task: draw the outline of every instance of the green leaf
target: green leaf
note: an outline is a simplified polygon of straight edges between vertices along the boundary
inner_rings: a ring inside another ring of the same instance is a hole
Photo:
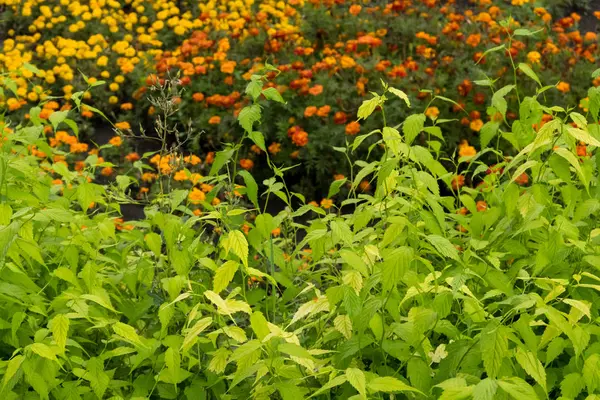
[[[526,399],[531,400],[539,400],[539,399],[534,389],[525,381],[520,378],[516,377],[511,377],[509,378],[504,378],[501,380],[497,381],[498,385],[515,400],[522,400]]]
[[[233,278],[238,269],[238,263],[230,260],[226,262],[218,268],[215,274],[213,281],[213,290],[217,293],[219,293],[227,287]]]
[[[586,385],[585,381],[581,375],[581,374],[575,372],[565,375],[564,378],[560,384],[561,392],[562,396],[573,399],[577,398],[579,394],[583,391]]]
[[[411,247],[403,246],[394,250],[386,256],[382,265],[382,280],[384,289],[389,290],[395,287],[401,280],[409,269],[411,263],[415,256],[414,251]]]
[[[132,326],[119,322],[115,322],[112,327],[116,335],[117,335],[126,341],[138,347],[146,348],[147,346],[142,341],[140,337]]]
[[[286,103],[281,95],[276,88],[272,87],[262,90],[262,93],[267,99],[275,101],[281,103],[285,104]]]
[[[545,29],[539,29],[535,31],[531,31],[527,29],[523,28],[519,28],[513,31],[514,36],[531,36],[543,31]]]
[[[252,75],[251,80],[246,87],[245,92],[245,93],[249,95],[255,100],[260,96],[262,90],[263,84],[262,80],[260,75]]]
[[[232,157],[235,151],[234,149],[230,149],[217,152],[209,173],[210,175],[214,175],[218,173],[221,169]]]
[[[177,384],[179,381],[179,376],[181,360],[180,356],[178,352],[172,348],[168,348],[165,354],[165,364],[171,376],[171,383]]]
[[[253,204],[257,208],[259,208],[258,201],[258,186],[252,175],[246,170],[242,170],[237,173],[244,179],[246,189],[246,193],[249,199]]]
[[[92,358],[87,361],[86,369],[87,371],[83,377],[85,379],[89,381],[92,389],[96,395],[100,399],[104,399],[104,394],[110,382],[110,377],[104,372],[104,368],[103,361],[98,358]]]
[[[428,235],[427,239],[442,256],[453,259],[459,261],[459,255],[457,250],[448,239],[438,235]]]
[[[375,95],[374,97],[368,100],[363,101],[357,112],[358,120],[365,119],[369,117],[373,112],[381,103],[381,96]]]
[[[524,63],[519,63],[518,65],[518,69],[520,70],[533,80],[540,85],[540,88],[542,86],[541,82],[538,77],[537,75],[529,65]]]
[[[407,117],[403,123],[402,130],[404,135],[404,139],[407,145],[410,145],[413,141],[419,134],[423,130],[426,119],[425,114],[414,114]]]
[[[504,116],[505,116],[507,108],[507,103],[504,97],[511,91],[514,89],[515,85],[508,85],[496,91],[492,97],[492,106],[499,112]]]
[[[265,152],[267,152],[266,146],[265,143],[264,136],[261,132],[255,131],[251,131],[253,132],[249,132],[249,137],[259,148]]]
[[[365,277],[369,277],[369,269],[363,259],[359,256],[353,251],[346,249],[342,249],[339,253],[342,258],[347,265],[353,270],[357,271]]]
[[[370,380],[368,384],[369,389],[375,392],[383,392],[387,393],[402,392],[409,392],[422,393],[418,390],[406,384],[399,380],[399,379],[387,376],[388,377],[377,377]]]
[[[292,343],[283,343],[278,346],[278,350],[282,353],[287,354],[291,356],[307,359],[313,359],[312,355],[308,351],[302,347],[296,344]]]
[[[5,393],[11,390],[16,382],[11,380],[16,376],[21,367],[21,365],[26,358],[22,355],[16,355],[9,361],[4,372],[4,375],[2,379],[2,385],[0,389],[0,393]]]
[[[236,230],[230,231],[226,238],[221,241],[222,247],[225,249],[226,253],[232,252],[239,257],[245,267],[248,267],[248,243],[244,235],[241,231]]]
[[[338,193],[339,193],[340,189],[347,181],[347,180],[348,179],[344,178],[342,179],[338,179],[332,182],[329,188],[328,196],[326,197],[330,199]]]
[[[50,323],[50,329],[53,335],[54,340],[60,349],[64,352],[68,335],[70,320],[63,314],[59,314],[53,318]]]
[[[401,99],[405,101],[406,105],[410,108],[411,106],[410,101],[406,93],[401,90],[397,89],[393,87],[390,87],[389,86],[388,91],[392,93]]]
[[[588,389],[588,393],[595,393],[596,389],[600,388],[600,354],[594,353],[589,356],[585,361],[583,367],[583,378],[586,385]]]
[[[399,156],[401,153],[401,148],[402,140],[400,134],[396,129],[388,127],[384,127],[382,135],[386,145],[392,152],[395,156]]]
[[[53,349],[46,345],[47,344],[39,343],[34,343],[26,347],[34,353],[42,357],[53,361],[57,361],[56,355]]]
[[[554,150],[556,154],[567,160],[576,171],[581,181],[586,188],[588,187],[589,183],[583,170],[576,156],[568,150],[564,148],[560,147]]]
[[[335,329],[339,331],[346,339],[350,339],[352,335],[352,322],[349,316],[345,315],[339,315],[335,318],[334,323],[334,325]]]
[[[600,141],[595,138],[587,131],[582,129],[576,128],[570,125],[564,125],[570,135],[577,140],[593,146],[600,147]]]
[[[511,184],[513,182],[518,178],[528,169],[538,164],[538,161],[534,160],[529,160],[517,168],[517,169],[514,173],[510,181]]]
[[[480,137],[480,145],[481,149],[486,148],[490,142],[496,135],[498,131],[500,124],[495,121],[487,121],[482,127],[479,133]]]
[[[256,227],[262,235],[264,239],[270,238],[272,230],[276,228],[276,223],[273,217],[269,214],[264,213],[257,216],[255,222]]]
[[[366,379],[364,374],[362,370],[355,368],[347,368],[346,371],[346,377],[349,383],[366,399]]]
[[[498,387],[497,382],[493,379],[487,378],[482,380],[477,384],[473,390],[473,400],[494,400]]]
[[[159,258],[162,252],[162,239],[160,235],[154,232],[150,232],[145,235],[144,239],[146,244],[151,251]]]
[[[506,354],[508,349],[508,339],[503,326],[496,321],[491,321],[482,331],[480,340],[481,352],[484,366],[488,376],[493,379],[497,377],[501,367],[502,361]]]
[[[543,388],[545,392],[547,392],[546,377],[546,373],[544,368],[542,364],[532,352],[523,350],[519,347],[516,352],[515,357],[517,361],[525,371],[528,374]]]
[[[344,384],[347,380],[347,379],[346,375],[341,375],[331,379],[324,385],[318,390],[311,395],[310,398],[314,397],[323,393],[328,392],[331,388]]]
[[[59,124],[65,120],[69,112],[70,111],[66,110],[64,111],[54,111],[51,115],[50,113],[49,119],[55,131],[56,131]]]
[[[244,107],[240,112],[238,116],[238,122],[248,133],[252,132],[252,128],[253,124],[261,119],[261,106],[257,104],[252,104],[252,105]]]
[[[213,353],[213,357],[208,365],[208,369],[213,372],[217,374],[222,374],[227,366],[229,357],[233,353],[227,349],[223,347],[218,349]]]
[[[268,326],[268,322],[264,316],[260,311],[256,311],[251,314],[250,320],[252,329],[257,336],[259,340],[263,340],[266,336],[270,334],[270,330]]]
[[[186,332],[185,337],[183,341],[182,348],[186,352],[194,339],[208,327],[211,325],[213,320],[212,317],[206,317],[199,320],[190,328]]]

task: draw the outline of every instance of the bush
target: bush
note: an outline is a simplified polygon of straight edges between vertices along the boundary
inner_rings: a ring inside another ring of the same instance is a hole
[[[543,101],[545,87],[526,97],[522,88],[512,85],[496,89],[491,104],[504,126],[510,109],[503,97],[514,91],[522,133],[501,133],[517,148],[513,158],[490,146],[479,153],[466,145],[450,172],[443,166],[433,137],[427,148],[415,142],[426,121],[418,113],[406,117],[399,131],[382,118],[369,138],[383,148],[381,154],[353,163],[351,179],[333,182],[329,198],[347,184],[351,185],[341,210],[326,198],[319,207],[308,203],[294,209],[292,199],[304,202],[302,195],[288,191],[284,178],[286,171],[271,164],[273,174],[262,197],[279,197],[290,206],[275,216],[259,210],[257,185],[249,172],[236,169],[239,153],[248,139],[260,147],[262,136],[253,129],[265,108],[261,94],[278,101],[279,97],[261,86],[267,75],[256,75],[248,106],[240,111],[239,121],[245,132],[241,142],[217,154],[205,182],[231,194],[203,214],[194,215],[188,205],[197,200],[193,191],[163,189],[137,222],[119,220],[119,203],[125,200],[131,180],[120,175],[113,186],[89,182],[102,160],[88,157],[79,173],[67,170],[61,159],[42,165],[33,153],[44,147],[54,155],[61,154],[44,144],[45,121],[34,117],[12,130],[5,128],[0,155],[2,167],[0,221],[1,276],[0,291],[1,392],[7,399],[268,398],[381,398],[388,392],[404,398],[482,399],[593,398],[598,392],[598,255],[598,165],[600,92],[590,88],[586,115]],[[360,121],[386,115],[389,98],[398,97],[405,107],[411,104],[403,91],[386,85],[359,107]],[[356,189],[364,179],[375,184],[371,194],[358,194]],[[367,135],[360,135],[344,153],[366,145]],[[243,191],[252,205],[246,207],[232,191]],[[53,185],[52,173],[61,174],[65,185]],[[483,163],[484,155],[498,160],[493,166]],[[480,185],[469,187],[473,178],[483,174]]]
[[[488,111],[490,81],[502,88],[514,79],[512,64],[523,66],[515,72],[524,79],[532,69],[544,83],[557,84],[558,90],[545,93],[548,103],[577,105],[586,95],[580,83],[588,81],[599,54],[594,15],[569,13],[561,6],[535,7],[539,4],[521,0],[493,4],[486,0],[469,4],[428,1],[411,3],[407,1],[379,2],[302,1],[281,2],[269,1],[165,3],[164,8],[140,2],[108,2],[102,8],[97,1],[55,4],[6,2],[6,39],[0,61],[13,82],[0,99],[16,120],[22,119],[30,106],[46,100],[56,100],[56,107],[67,107],[72,94],[87,88],[88,82],[77,73],[83,70],[93,82],[107,81],[83,99],[87,105],[71,118],[79,122],[83,143],[104,145],[111,137],[102,133],[103,118],[91,106],[104,111],[108,117],[139,134],[140,124],[153,137],[151,118],[155,118],[156,107],[147,99],[157,81],[180,79],[181,87],[173,101],[179,103],[178,119],[187,156],[191,152],[204,162],[193,165],[193,173],[207,173],[213,152],[223,150],[223,143],[237,142],[243,133],[236,125],[236,114],[245,106],[244,89],[251,78],[267,61],[282,72],[264,84],[281,92],[287,103],[264,109],[266,152],[251,145],[240,151],[245,166],[261,181],[271,174],[265,153],[278,165],[299,165],[288,173],[289,186],[311,198],[321,198],[335,175],[349,176],[348,162],[340,152],[331,151],[332,146],[343,147],[357,136],[378,128],[372,121],[357,122],[353,116],[369,91],[379,91],[381,78],[405,90],[412,103],[423,109],[430,105],[429,116],[443,115],[457,119],[440,125],[434,132],[444,137],[440,150],[448,158],[464,139],[477,147],[480,135],[496,128]],[[120,167],[126,154],[157,150],[146,141],[128,139],[119,150],[106,155],[106,160]],[[390,121],[402,121],[408,115],[399,100],[391,98],[387,116]],[[522,79],[523,90],[535,90],[536,81]],[[416,140],[424,147],[430,136],[422,134]],[[457,104],[443,101],[440,96],[455,100]],[[508,113],[507,118],[513,122],[516,113]],[[109,177],[123,171],[114,168]],[[366,157],[359,148],[358,158]],[[513,94],[507,100],[515,103]]]

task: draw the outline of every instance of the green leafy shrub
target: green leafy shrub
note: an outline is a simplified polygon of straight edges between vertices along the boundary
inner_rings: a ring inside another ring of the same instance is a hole
[[[455,171],[449,171],[440,163],[433,137],[427,147],[414,143],[417,135],[438,124],[414,113],[394,128],[382,117],[379,128],[341,151],[350,153],[366,143],[367,136],[384,149],[382,155],[354,162],[350,179],[337,181],[330,187],[330,198],[348,183],[349,193],[338,209],[305,204],[294,209],[292,199],[304,202],[302,195],[288,191],[284,178],[285,171],[272,164],[273,177],[265,182],[267,189],[261,194],[250,173],[236,169],[240,143],[217,154],[209,182],[232,192],[241,180],[253,206],[246,207],[232,195],[200,216],[189,211],[187,190],[166,191],[145,209],[146,218],[133,222],[119,221],[119,201],[127,196],[128,178],[118,178],[115,186],[101,186],[88,181],[99,161],[89,157],[80,175],[62,168],[60,162],[41,166],[29,146],[44,146],[43,122],[36,119],[5,134],[0,153],[0,300],[0,392],[6,399],[203,399],[385,398],[440,399],[595,399],[600,391],[598,343],[599,233],[596,217],[600,211],[598,165],[600,92],[590,88],[587,116],[543,101],[546,87],[527,97],[517,93],[519,117],[510,127],[504,118],[508,106],[503,96],[518,88],[512,85],[495,90],[491,107],[503,117],[496,137],[515,145],[517,156],[507,158],[493,147],[455,160]],[[251,103],[239,114],[245,137],[261,147],[262,135],[253,130],[266,106],[251,88]],[[409,107],[405,92],[384,84],[383,91],[362,103],[357,118],[372,119],[377,108],[384,117],[388,99],[396,96]],[[258,196],[281,198],[290,206],[275,216],[258,210]],[[373,194],[358,194],[356,188],[365,179],[375,184]],[[52,185],[50,170],[63,175],[65,186]],[[473,189],[463,183],[483,174],[480,185]],[[495,165],[484,164],[482,155],[498,159]]]

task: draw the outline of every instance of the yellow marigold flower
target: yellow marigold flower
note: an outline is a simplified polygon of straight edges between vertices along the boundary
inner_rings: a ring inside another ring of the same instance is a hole
[[[193,188],[188,197],[191,203],[196,204],[200,203],[206,199],[206,197],[205,193],[200,190],[196,188]]]
[[[541,55],[539,52],[535,51],[532,51],[527,54],[527,58],[530,63],[533,64],[539,63],[541,59]]]
[[[188,178],[187,174],[185,170],[179,170],[181,171],[177,171],[174,175],[174,180],[179,181],[184,181],[188,179]]]

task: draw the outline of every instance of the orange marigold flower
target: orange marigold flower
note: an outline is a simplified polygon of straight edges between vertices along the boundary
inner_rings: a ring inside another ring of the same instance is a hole
[[[472,34],[470,35],[469,35],[466,41],[466,44],[471,45],[469,46],[475,47],[480,44],[481,39],[481,35],[479,34]]]
[[[453,177],[451,181],[451,185],[452,189],[457,190],[461,187],[464,186],[465,181],[465,177],[462,175],[456,175],[458,176]]]
[[[585,144],[582,143],[576,147],[577,153],[578,156],[583,157],[588,156],[587,147]]]
[[[314,96],[316,96],[322,93],[323,91],[323,86],[321,85],[316,85],[309,89],[309,93]]]
[[[347,120],[347,114],[341,111],[339,111],[334,114],[334,123],[337,124],[345,124]]]
[[[471,121],[469,125],[470,129],[474,131],[479,132],[484,124],[482,120],[480,119],[476,119],[472,121]]]
[[[276,237],[277,237],[281,234],[281,230],[278,226],[277,228],[274,228],[271,232],[272,235]]]
[[[361,191],[365,192],[369,191],[371,187],[370,183],[366,180],[364,180],[359,184],[359,189],[360,187]]]
[[[205,97],[203,93],[197,92],[192,95],[192,98],[194,102],[201,102],[203,101]]]
[[[109,140],[109,144],[110,144],[113,146],[118,147],[122,145],[122,138],[119,136],[114,136]]]
[[[132,110],[133,108],[133,104],[129,102],[127,103],[125,103],[121,104],[120,108],[125,111]]]
[[[331,109],[332,108],[328,105],[326,105],[321,107],[320,107],[317,112],[317,115],[320,117],[327,117]]]
[[[481,211],[485,211],[488,207],[487,203],[484,201],[477,201],[476,206],[477,210],[481,212]]]
[[[281,151],[281,144],[279,143],[273,142],[268,148],[269,153],[275,155]]]
[[[428,107],[425,112],[425,115],[430,118],[432,119],[436,119],[439,116],[440,112],[438,108],[434,106],[432,107]]]
[[[565,82],[561,81],[556,86],[558,90],[564,93],[569,92],[570,90],[570,84]]]
[[[296,130],[293,134],[291,139],[294,144],[300,147],[304,147],[308,142],[308,133],[303,130]]]
[[[307,106],[304,112],[304,117],[308,118],[311,117],[316,114],[318,109],[317,108],[316,106]]]
[[[243,169],[248,170],[252,169],[254,165],[253,161],[249,159],[241,159],[240,161],[240,165]]]
[[[528,184],[529,180],[528,174],[524,173],[515,179],[515,182],[520,185],[524,185]]]
[[[214,160],[214,152],[209,152],[206,157],[205,160],[207,164],[212,164]]]
[[[352,121],[346,125],[345,130],[346,135],[350,135],[353,136],[359,133],[360,131],[360,125],[358,121]]]
[[[335,174],[334,176],[334,180],[337,180],[335,181],[345,179],[345,176],[342,174]]]
[[[213,116],[209,119],[208,123],[212,125],[216,125],[220,124],[221,120],[221,117],[219,116]]]
[[[465,207],[463,207],[459,209],[456,212],[457,214],[462,215],[467,215],[468,213],[468,209]]]
[[[129,154],[125,157],[126,160],[130,162],[134,162],[140,159],[140,157],[138,153],[137,152],[133,152]]]
[[[115,125],[116,128],[119,129],[123,130],[127,130],[131,129],[131,127],[129,123],[125,121],[121,122],[117,122]]]
[[[353,4],[355,5],[350,6],[349,10],[350,14],[355,16],[359,14],[363,8],[359,5]]]
[[[463,140],[459,146],[459,156],[462,157],[470,157],[475,156],[477,152],[475,148],[472,146],[470,146],[467,140]]]
[[[342,56],[340,60],[340,64],[342,68],[347,69],[356,66],[356,63],[354,59],[348,56]]]
[[[104,176],[108,176],[112,175],[114,171],[112,167],[105,167],[101,170],[101,174]]]
[[[327,209],[331,208],[333,205],[333,201],[330,199],[325,199],[325,198],[321,200],[320,204],[322,208]]]
[[[234,61],[227,61],[221,63],[220,71],[224,73],[231,74],[234,72],[236,64],[238,64]]]

